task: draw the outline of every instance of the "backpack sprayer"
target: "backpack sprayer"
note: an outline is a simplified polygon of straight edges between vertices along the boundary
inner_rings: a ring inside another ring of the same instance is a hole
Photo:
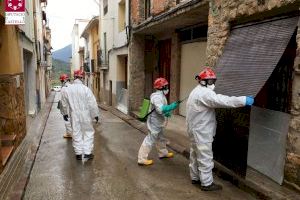
[[[154,112],[155,108],[154,108],[149,112],[148,112],[150,105],[150,100],[148,99],[144,99],[143,102],[142,106],[141,111],[138,118],[140,121],[144,122],[146,121],[148,116],[152,113]],[[179,104],[186,100],[189,97],[185,97],[184,99],[176,101]]]

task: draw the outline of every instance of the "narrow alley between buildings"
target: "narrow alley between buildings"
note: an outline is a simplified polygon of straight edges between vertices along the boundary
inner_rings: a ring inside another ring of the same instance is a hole
[[[28,200],[47,199],[81,200],[86,199],[135,199],[139,200],[144,199],[179,199],[255,199],[248,194],[240,190],[227,181],[216,178],[216,182],[222,184],[224,189],[222,191],[206,193],[202,191],[197,187],[191,184],[189,179],[188,164],[188,160],[179,154],[175,154],[174,159],[166,160],[160,160],[157,158],[156,151],[152,151],[151,157],[154,159],[154,166],[142,167],[137,165],[137,154],[139,146],[145,136],[143,134],[109,112],[101,110],[101,115],[102,121],[101,125],[95,125],[95,156],[94,160],[83,163],[75,159],[71,140],[64,139],[63,136],[65,129],[63,120],[56,103],[53,103],[37,155],[25,193],[24,199]],[[60,93],[57,93],[54,102],[58,101]]]

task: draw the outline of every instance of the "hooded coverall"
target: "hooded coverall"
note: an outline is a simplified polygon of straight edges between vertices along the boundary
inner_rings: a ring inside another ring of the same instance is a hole
[[[191,93],[187,101],[186,112],[187,130],[190,140],[191,144],[190,153],[190,175],[192,180],[198,181],[200,180],[202,186],[208,186],[213,183],[213,179],[212,170],[214,166],[213,160],[212,143],[214,139],[216,132],[216,125],[215,108],[228,108],[241,107],[245,106],[246,100],[246,96],[236,97],[231,97],[219,94],[216,94],[213,90],[208,88],[204,86],[198,85]]]
[[[65,122],[66,132],[68,134],[72,135],[72,129],[71,122],[69,121],[63,121]],[[61,96],[67,95],[65,94],[67,89],[71,84],[67,81],[67,83],[66,81],[61,89]],[[69,110],[67,110],[67,115],[70,116]],[[64,115],[62,110],[62,106],[60,109],[61,109],[61,114]]]
[[[151,94],[150,99],[151,105],[149,109],[149,110],[156,109],[148,116],[147,121],[147,127],[150,132],[145,138],[139,150],[138,157],[138,163],[143,163],[146,161],[151,150],[153,145],[156,143],[156,147],[158,152],[159,157],[163,157],[168,155],[168,151],[166,147],[167,141],[168,140],[164,137],[163,130],[165,126],[166,118],[163,114],[161,109],[163,105],[167,105],[167,100],[165,96],[162,91],[155,91],[157,92]]]
[[[95,98],[91,90],[83,84],[81,80],[75,79],[73,84],[69,86],[66,91],[66,95],[62,95],[62,100],[63,114],[66,115],[68,114],[67,111],[69,108],[70,115],[70,119],[73,130],[73,145],[76,155],[88,154],[87,155],[91,154],[93,149],[94,143],[94,129],[92,124],[92,120],[96,117],[99,117],[99,111],[97,103]]]

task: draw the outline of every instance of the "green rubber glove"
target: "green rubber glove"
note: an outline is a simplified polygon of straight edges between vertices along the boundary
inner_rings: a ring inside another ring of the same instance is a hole
[[[179,103],[178,102],[174,102],[169,105],[163,105],[161,109],[163,113],[166,113],[176,109],[178,107]]]

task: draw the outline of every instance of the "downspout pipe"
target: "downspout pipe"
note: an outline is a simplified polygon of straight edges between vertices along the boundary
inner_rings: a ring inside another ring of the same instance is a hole
[[[131,0],[128,0],[128,26],[126,27],[127,39],[127,46],[129,45],[131,38],[131,28],[132,30],[131,23]]]

